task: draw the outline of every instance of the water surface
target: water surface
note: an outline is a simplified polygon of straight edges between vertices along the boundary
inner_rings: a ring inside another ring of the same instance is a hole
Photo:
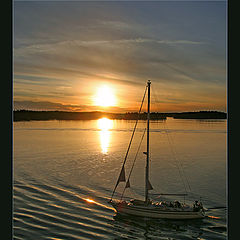
[[[14,144],[13,148],[14,164],[14,215],[13,219],[14,239],[36,240],[47,239],[226,239],[226,210],[222,209],[215,210],[207,213],[209,217],[202,220],[194,220],[182,221],[142,219],[115,215],[112,207],[107,203],[117,179],[130,139],[135,121],[101,119],[89,121],[42,121],[14,122]],[[205,207],[226,206],[226,120],[180,120],[169,118],[165,121],[155,121],[151,122],[150,142],[151,146],[150,181],[154,188],[153,193],[181,193],[192,191],[187,199],[178,199],[187,202],[201,198]],[[131,179],[132,188],[126,191],[126,196],[133,197],[141,197],[143,193],[145,156],[142,152],[147,150],[144,144],[140,148],[139,155]],[[142,135],[146,126],[146,121],[140,121],[132,146],[127,167],[131,166]],[[116,194],[121,193],[122,188],[121,183]],[[156,194],[155,200],[161,200]]]

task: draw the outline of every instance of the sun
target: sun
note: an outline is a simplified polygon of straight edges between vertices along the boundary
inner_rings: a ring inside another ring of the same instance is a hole
[[[103,87],[99,87],[95,96],[94,101],[96,106],[100,106],[104,107],[115,106],[116,104],[116,100],[113,89],[107,86],[101,86]]]

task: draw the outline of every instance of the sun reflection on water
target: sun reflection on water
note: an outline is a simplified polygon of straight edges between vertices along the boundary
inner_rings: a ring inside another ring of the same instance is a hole
[[[108,151],[110,139],[111,134],[109,130],[110,129],[111,129],[113,125],[113,121],[109,119],[105,118],[102,118],[98,120],[98,127],[101,131],[100,132],[100,141],[101,145],[102,153],[106,154]]]
[[[88,204],[93,206],[96,205],[97,205],[102,207],[106,209],[114,209],[112,207],[108,206],[108,204],[106,204],[106,205],[101,203],[97,201],[92,199],[93,198],[83,198],[83,199],[86,203],[90,203]]]
[[[84,200],[88,202],[91,203],[95,203],[95,201],[91,199],[88,198]]]

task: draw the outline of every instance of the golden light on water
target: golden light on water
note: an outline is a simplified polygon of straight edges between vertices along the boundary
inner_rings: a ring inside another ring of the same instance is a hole
[[[208,215],[207,217],[214,219],[222,219],[220,217],[212,216]]]
[[[84,200],[88,202],[91,203],[95,203],[95,201],[91,199],[88,198]]]
[[[94,104],[97,106],[105,107],[114,106],[116,105],[116,98],[114,94],[114,92],[112,88],[108,86],[103,86],[99,88],[98,88],[97,92],[94,98]]]
[[[111,209],[113,209],[107,205],[105,205],[92,199],[88,198],[84,198],[83,200],[90,204],[94,204],[102,207],[104,208]]]
[[[110,139],[111,134],[109,130],[110,129],[113,127],[113,121],[109,119],[105,118],[102,118],[98,120],[98,127],[101,131],[100,132],[100,141],[102,152],[102,153],[106,154],[108,151]]]

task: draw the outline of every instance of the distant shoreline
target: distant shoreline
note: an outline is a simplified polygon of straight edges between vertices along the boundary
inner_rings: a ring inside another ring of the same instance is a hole
[[[30,121],[59,120],[94,120],[105,117],[110,119],[129,120],[136,120],[138,117],[138,112],[118,113],[96,112],[78,112],[56,111],[42,111],[20,110],[15,110],[13,113],[13,121]],[[196,112],[188,112],[162,113],[154,112],[150,114],[151,120],[164,120],[168,117],[172,117],[176,119],[227,119],[227,115],[225,112],[213,111],[200,111]],[[147,113],[141,113],[139,116],[139,120],[143,120],[147,119]]]

